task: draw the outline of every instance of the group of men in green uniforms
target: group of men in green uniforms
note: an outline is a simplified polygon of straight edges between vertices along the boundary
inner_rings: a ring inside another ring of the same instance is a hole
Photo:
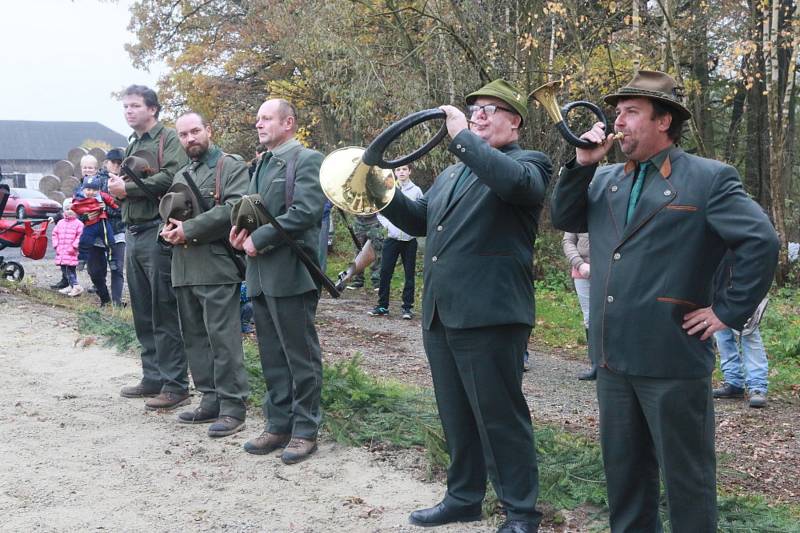
[[[562,170],[550,203],[551,217],[557,229],[591,234],[592,282],[590,348],[596,366],[601,438],[608,489],[611,528],[613,532],[659,531],[659,478],[664,481],[673,531],[712,532],[716,529],[714,418],[710,384],[714,355],[709,337],[725,327],[741,327],[770,286],[777,258],[777,240],[767,218],[747,196],[733,167],[685,153],[677,145],[690,112],[682,105],[674,79],[662,72],[640,71],[630,83],[605,99],[618,113],[614,123],[627,164],[598,166],[616,141],[600,122],[582,136],[596,147],[579,149]],[[250,182],[245,164],[213,145],[209,126],[197,112],[179,117],[176,132],[158,123],[159,103],[150,88],[132,85],[123,95],[126,117],[134,132],[126,155],[148,149],[158,162],[141,184],[112,175],[108,190],[121,199],[129,233],[128,277],[136,331],[142,346],[143,379],[120,393],[126,397],[149,397],[147,409],[171,409],[188,403],[187,361],[202,400],[196,409],[179,414],[180,423],[209,423],[210,437],[228,436],[244,428],[247,388],[239,329],[237,249],[246,255],[246,282],[253,303],[262,368],[269,390],[264,400],[265,430],[243,446],[248,453],[265,454],[278,450],[287,465],[306,459],[317,450],[322,372],[320,348],[314,324],[320,285],[272,224],[244,228],[230,214],[243,195],[258,195],[258,203],[315,258],[324,200],[318,176],[323,156],[296,141],[297,111],[286,99],[269,99],[259,107],[256,126],[260,142],[267,147]],[[539,530],[538,473],[530,412],[522,391],[522,356],[534,321],[533,248],[552,168],[547,155],[519,147],[520,128],[528,117],[526,96],[504,80],[495,80],[467,96],[467,112],[444,105],[450,150],[458,162],[443,171],[423,198],[412,200],[398,193],[381,214],[411,236],[426,236],[422,314],[423,338],[450,460],[445,498],[436,506],[412,512],[408,521],[420,527],[479,520],[488,476],[508,516],[498,532],[525,533]],[[725,250],[734,252],[735,277],[725,293],[713,293],[711,278]]]

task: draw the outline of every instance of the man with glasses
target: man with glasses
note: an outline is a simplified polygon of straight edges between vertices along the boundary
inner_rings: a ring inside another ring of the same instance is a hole
[[[447,476],[447,492],[441,504],[411,513],[410,522],[423,527],[480,519],[488,472],[498,498],[507,511],[507,519],[498,532],[536,532],[542,515],[535,508],[538,492],[538,473],[530,413],[521,389],[523,370],[522,357],[534,320],[533,253],[537,227],[552,167],[547,155],[523,149],[517,144],[522,123],[527,117],[526,97],[504,80],[496,80],[467,96],[467,115],[451,105],[442,106],[451,140],[448,150],[461,160],[443,171],[423,198],[412,200],[398,193],[381,214],[411,236],[426,236],[422,320],[424,345],[429,360],[439,412],[451,461]]]

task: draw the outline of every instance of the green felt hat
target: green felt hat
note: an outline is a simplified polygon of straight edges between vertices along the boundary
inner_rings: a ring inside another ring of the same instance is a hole
[[[466,102],[470,106],[478,97],[482,96],[495,97],[505,102],[512,107],[515,112],[521,116],[523,122],[528,119],[527,97],[520,91],[505,80],[499,79],[489,83],[478,90],[467,95]]]

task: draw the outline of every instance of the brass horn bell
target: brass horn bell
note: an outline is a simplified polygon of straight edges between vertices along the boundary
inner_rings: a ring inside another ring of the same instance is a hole
[[[366,149],[352,146],[338,149],[332,152],[323,160],[320,170],[320,182],[323,192],[335,206],[349,213],[357,215],[368,215],[376,213],[383,209],[393,198],[396,189],[392,172],[378,167],[365,164],[361,159]]]
[[[557,102],[556,95],[562,85],[562,80],[547,83],[539,87],[532,92],[529,97],[533,98],[540,103],[557,128],[562,137],[570,144],[579,148],[594,148],[596,144],[586,140],[581,139],[570,130],[566,119],[570,111],[577,107],[584,107],[596,115],[599,120],[604,124],[606,132],[610,132],[607,118],[599,107],[591,102],[583,101],[579,101],[571,102],[560,108]]]

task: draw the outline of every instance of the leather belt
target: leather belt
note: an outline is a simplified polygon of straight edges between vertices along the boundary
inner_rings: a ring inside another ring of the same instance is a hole
[[[131,224],[126,227],[131,234],[135,235],[151,228],[156,227],[162,222],[160,218],[157,218],[152,220],[138,224]]]

